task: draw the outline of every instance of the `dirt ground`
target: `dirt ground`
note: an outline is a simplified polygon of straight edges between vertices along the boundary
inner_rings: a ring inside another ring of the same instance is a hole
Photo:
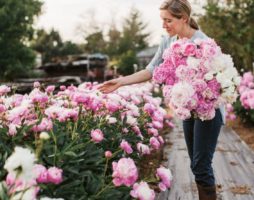
[[[144,178],[147,180],[152,180],[156,179],[155,175],[156,171],[156,169],[163,165],[163,162],[168,160],[164,160],[163,153],[163,147],[158,150],[156,150],[152,151],[150,155],[144,155],[141,161],[140,162],[140,176],[143,180]],[[170,145],[170,142],[166,140],[165,139],[165,135],[171,131],[173,129],[168,128],[164,128],[160,133],[160,135],[164,138],[165,142],[164,146],[165,145]],[[156,191],[156,192],[160,192],[159,187],[158,189],[157,183],[150,182],[150,187]]]
[[[244,140],[247,145],[253,150],[254,150],[254,126],[250,127],[251,126],[247,126],[242,123],[238,117],[236,120],[232,121],[227,121],[226,126],[228,126],[232,128],[240,137],[243,141]]]

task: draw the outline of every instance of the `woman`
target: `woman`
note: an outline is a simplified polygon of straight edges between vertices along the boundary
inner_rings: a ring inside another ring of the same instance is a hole
[[[216,111],[216,115],[212,120],[202,121],[199,119],[195,119],[191,118],[183,121],[183,128],[189,156],[191,161],[191,167],[192,171],[195,176],[195,180],[197,184],[199,196],[200,200],[216,200],[216,193],[215,180],[212,167],[212,160],[221,126],[225,119],[225,115],[222,107]],[[163,22],[163,27],[169,35],[163,38],[161,44],[160,44],[156,54],[148,66],[143,70],[128,76],[122,77],[105,82],[102,86],[99,87],[100,91],[107,93],[111,92],[122,86],[146,81],[151,79],[154,68],[163,62],[162,57],[163,52],[171,43],[179,38],[188,38],[192,41],[197,38],[205,39],[207,36],[199,30],[197,23],[190,17],[191,11],[191,6],[187,0],[167,0],[160,6],[160,16]]]

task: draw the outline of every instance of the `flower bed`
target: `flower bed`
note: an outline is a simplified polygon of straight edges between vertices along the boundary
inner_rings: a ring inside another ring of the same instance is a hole
[[[242,122],[251,125],[253,125],[254,121],[254,77],[252,73],[251,72],[248,72],[244,73],[241,81],[239,89],[240,97],[234,106],[235,111],[238,116],[240,117]]]
[[[237,132],[236,133],[242,138],[240,139],[244,140],[253,150],[254,148],[254,128],[253,124],[254,120],[254,77],[252,73],[253,72],[247,72],[243,74],[241,82],[238,91],[239,89],[240,96],[237,101],[233,106],[229,105],[227,105],[227,116],[228,120],[227,125]]]
[[[162,101],[161,97],[154,97],[153,92],[156,87],[150,83],[133,86],[125,87],[112,94],[102,94],[96,89],[97,84],[85,83],[77,87],[71,86],[67,87],[61,86],[59,92],[54,92],[54,86],[49,86],[44,89],[39,83],[35,83],[33,91],[26,95],[13,94],[9,96],[10,90],[7,86],[0,86],[0,119],[1,123],[0,132],[0,139],[1,143],[0,150],[0,179],[2,183],[0,189],[0,199],[47,199],[51,198],[74,199],[130,199],[131,197],[139,199],[154,199],[155,194],[147,183],[159,183],[158,187],[162,190],[169,188],[172,177],[170,171],[162,166],[157,169],[152,180],[148,180],[144,177],[140,178],[139,163],[143,156],[162,147],[164,140],[159,134],[165,124],[171,125],[171,118],[161,106]]]

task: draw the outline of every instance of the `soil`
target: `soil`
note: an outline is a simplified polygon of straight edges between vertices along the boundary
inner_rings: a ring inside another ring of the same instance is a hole
[[[237,120],[231,121],[227,121],[227,123],[226,125],[232,128],[249,147],[253,150],[254,150],[254,126],[251,126],[243,124],[240,120],[240,118],[235,119]]]
[[[141,179],[150,180],[154,180],[156,179],[155,175],[156,171],[156,169],[160,167],[163,163],[165,161],[163,157],[163,147],[162,147],[158,150],[153,150],[150,155],[145,155],[143,156],[141,161],[140,162],[140,175]],[[169,128],[164,128],[160,133],[160,135],[164,138],[165,144],[163,145],[172,145],[166,138],[165,140],[165,135],[169,133],[172,130]],[[160,192],[157,183],[150,182],[150,187],[156,191],[154,192]]]

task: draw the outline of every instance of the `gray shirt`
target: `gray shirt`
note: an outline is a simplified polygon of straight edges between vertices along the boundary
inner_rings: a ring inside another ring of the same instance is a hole
[[[165,49],[169,47],[171,43],[177,40],[177,37],[175,36],[172,37],[168,36],[163,36],[163,37],[156,53],[151,61],[147,66],[146,69],[152,73],[153,73],[154,70],[156,66],[158,66],[163,62],[162,55]],[[199,30],[197,30],[190,39],[192,41],[193,41],[198,38],[203,39],[205,39],[209,37],[201,31]],[[223,105],[222,104],[219,108],[221,112],[222,117],[222,121],[224,125],[225,123],[225,106]]]

